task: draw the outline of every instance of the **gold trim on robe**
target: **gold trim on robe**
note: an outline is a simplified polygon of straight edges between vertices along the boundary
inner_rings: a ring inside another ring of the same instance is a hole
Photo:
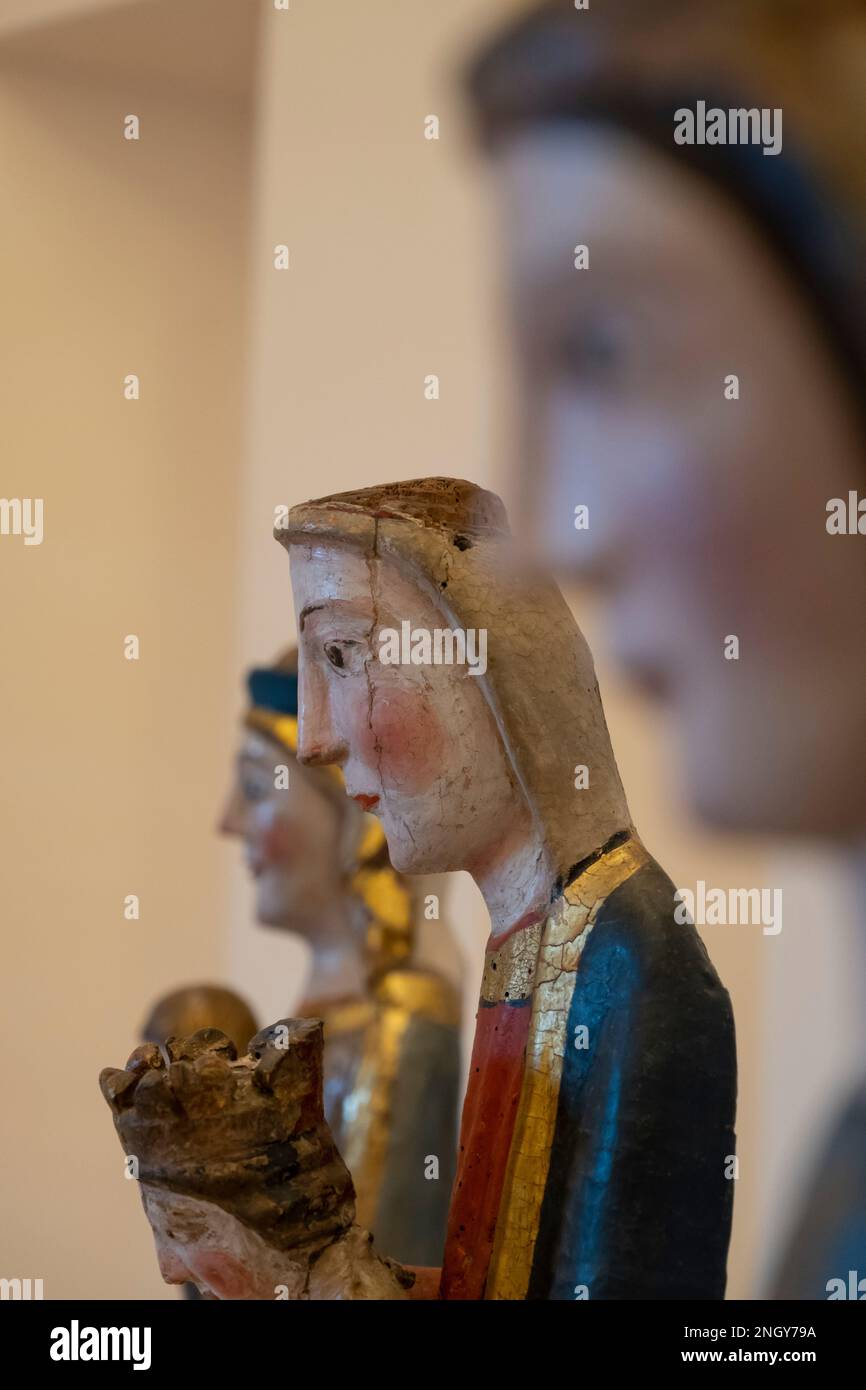
[[[369,1230],[374,1226],[391,1133],[392,1091],[399,1072],[402,1041],[413,1019],[420,1018],[455,1029],[459,1026],[459,1010],[455,990],[445,981],[427,972],[391,970],[377,982],[372,1002],[361,1006],[370,1010],[364,1023],[358,1010],[347,1004],[327,1020],[326,1029],[335,1032],[350,1028],[352,1015],[365,1030],[360,1062],[355,1081],[343,1104],[344,1158],[355,1183],[357,1198],[357,1222]]]
[[[595,861],[568,885],[543,924],[519,933],[540,940],[532,992],[531,1014],[520,1099],[496,1227],[496,1235],[485,1293],[487,1299],[525,1300],[527,1294],[553,1142],[565,1048],[570,1044],[566,1031],[581,953],[604,900],[648,861],[648,854],[634,837]]]

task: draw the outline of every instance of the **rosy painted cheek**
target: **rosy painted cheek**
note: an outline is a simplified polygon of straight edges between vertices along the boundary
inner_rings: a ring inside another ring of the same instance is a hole
[[[297,827],[279,815],[271,807],[263,807],[257,819],[251,847],[255,856],[264,864],[271,866],[280,866],[291,862],[297,857],[298,838]]]
[[[211,1290],[224,1300],[238,1300],[253,1296],[255,1282],[250,1271],[241,1261],[224,1251],[216,1251],[209,1249],[201,1249],[190,1253],[190,1265],[200,1281],[206,1283]]]
[[[263,847],[265,860],[268,864],[277,865],[289,863],[295,857],[296,845],[296,838],[291,832],[291,828],[282,822],[276,822],[268,831],[263,840]]]
[[[375,734],[368,721],[368,711],[366,702],[359,701],[348,713],[344,727],[347,731],[345,742],[352,760],[369,771],[371,785],[379,786],[379,767],[380,755]]]
[[[380,751],[380,763],[383,788],[395,790],[404,795],[422,794],[442,776],[447,735],[440,719],[430,702],[415,689],[403,692],[389,690],[374,701],[373,728]]]

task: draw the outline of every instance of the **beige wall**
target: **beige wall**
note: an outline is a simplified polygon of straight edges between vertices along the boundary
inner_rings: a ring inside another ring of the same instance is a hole
[[[67,19],[78,20],[84,15],[119,7],[121,3],[134,4],[136,0],[3,0],[3,7],[0,13],[0,36],[18,34],[28,30],[56,25]]]
[[[4,794],[0,808],[4,931],[2,1275],[44,1278],[46,1297],[174,1296],[159,1279],[135,1184],[127,1181],[97,1080],[100,1067],[124,1062],[148,1001],[171,981],[223,973],[227,918],[224,852],[210,831],[225,781],[226,727],[233,711],[236,542],[249,119],[236,84],[221,92],[177,88],[130,12],[116,16],[51,33],[50,59],[18,45],[0,49],[0,169],[6,196],[2,221],[4,446],[3,495],[44,497],[44,542],[27,548],[18,537],[0,537],[4,613],[2,653]],[[71,57],[83,49],[97,56],[112,45],[153,61],[146,75],[123,74],[91,64],[84,79]],[[121,118],[131,110],[142,117],[138,144],[121,139]],[[122,379],[131,371],[141,375],[141,400],[123,400]],[[125,661],[122,640],[130,632],[140,636],[141,660]],[[124,897],[140,895],[140,921],[124,920]]]
[[[21,191],[3,217],[7,432],[6,495],[44,495],[46,536],[41,548],[0,537],[6,597],[4,771],[9,792],[0,810],[12,993],[6,997],[2,1274],[46,1278],[46,1296],[160,1296],[150,1240],[95,1083],[100,1065],[124,1061],[146,1002],[162,988],[202,974],[233,980],[268,1018],[286,1010],[304,961],[297,943],[251,927],[251,896],[234,848],[219,844],[211,830],[231,754],[242,668],[270,656],[292,632],[288,562],[270,534],[275,506],[352,485],[429,473],[457,473],[510,494],[508,338],[497,302],[497,237],[480,170],[468,151],[451,65],[474,35],[518,5],[498,0],[376,0],[372,4],[294,0],[288,14],[234,0],[160,0],[29,33],[0,49],[0,152],[4,185]],[[787,897],[785,947],[744,927],[707,933],[708,946],[734,996],[741,1060],[740,1154],[730,1294],[753,1293],[792,1164],[836,1071],[804,1074],[793,1045],[810,968],[813,901]],[[619,687],[606,659],[601,617],[579,596],[574,605],[594,647],[615,745],[638,827],[677,884],[772,885],[791,872],[761,851],[699,835],[679,806],[667,727]],[[470,1036],[485,925],[476,889],[461,877],[449,899],[448,920],[466,955],[466,1036]],[[828,964],[814,1025],[848,1030],[838,962]],[[256,145],[248,147],[253,11],[259,10]],[[119,138],[120,117],[141,109],[144,138],[132,147]],[[819,902],[832,869],[799,858]],[[123,402],[120,381],[129,370],[142,373],[142,401]],[[123,921],[123,896],[141,893],[142,921]],[[141,662],[122,660],[125,633],[142,636]],[[273,246],[288,243],[292,269],[273,270]],[[440,115],[441,141],[423,140],[423,118]],[[423,377],[440,374],[441,400],[424,400]]]

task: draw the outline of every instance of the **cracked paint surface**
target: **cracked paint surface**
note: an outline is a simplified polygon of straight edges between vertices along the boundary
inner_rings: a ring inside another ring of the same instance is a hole
[[[292,547],[293,588],[299,612],[305,615],[299,636],[301,655],[299,757],[305,762],[335,762],[342,768],[349,796],[361,797],[383,824],[394,866],[403,872],[439,872],[472,867],[502,835],[523,804],[493,716],[478,683],[465,665],[385,665],[378,660],[379,634],[408,620],[415,630],[442,627],[443,611],[388,558],[377,554],[378,521],[363,549],[332,546]]]
[[[647,854],[638,840],[630,840],[595,862],[571,884],[549,913],[541,938],[525,1057],[525,1073],[502,1197],[501,1213],[485,1296],[495,1299],[526,1299],[541,1211],[547,1182],[565,1051],[574,1042],[568,1035],[568,1021],[580,957],[604,900],[647,861]]]
[[[597,859],[567,887],[545,916],[517,928],[500,944],[491,939],[486,955],[475,1044],[461,1132],[461,1148],[443,1277],[444,1297],[526,1299],[556,1123],[563,1058],[569,1044],[568,1019],[581,954],[604,900],[648,859],[645,851],[634,838]]]
[[[673,887],[636,841],[601,706],[591,654],[555,584],[518,563],[499,499],[460,479],[427,478],[370,488],[297,506],[280,540],[290,548],[296,603],[333,611],[316,619],[303,644],[302,718],[311,759],[321,748],[342,765],[350,789],[377,792],[377,809],[396,865],[410,872],[469,870],[485,898],[491,925],[440,1289],[443,1299],[571,1297],[579,1279],[599,1297],[723,1289],[731,1200],[719,1157],[731,1147],[735,1068],[730,1004],[695,935],[671,922]],[[478,681],[442,667],[384,669],[369,649],[377,628],[432,628],[443,625],[488,631],[488,669]],[[335,673],[322,663],[330,638],[347,641],[336,619],[353,605],[365,613],[360,683],[351,699],[353,669],[348,654]],[[412,786],[410,757],[427,748],[437,720],[445,739],[441,754]],[[602,1050],[570,1051],[568,1032],[588,1016]],[[577,763],[590,769],[588,787],[574,786]],[[629,907],[621,918],[605,907],[612,896]],[[662,1149],[670,1158],[660,1176],[654,1154]],[[425,701],[434,717],[425,729]]]

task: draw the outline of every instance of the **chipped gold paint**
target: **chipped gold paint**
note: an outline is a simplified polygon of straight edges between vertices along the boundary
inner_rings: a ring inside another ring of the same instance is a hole
[[[532,925],[516,931],[498,949],[486,951],[480,993],[481,1002],[488,1004],[525,999],[531,994],[544,923],[540,921]]]
[[[580,957],[603,901],[649,859],[641,843],[632,838],[595,862],[567,887],[545,921],[537,961],[523,1083],[500,1206],[494,1247],[485,1294],[486,1299],[522,1300],[526,1298],[548,1174],[567,1037],[566,1030]]]

